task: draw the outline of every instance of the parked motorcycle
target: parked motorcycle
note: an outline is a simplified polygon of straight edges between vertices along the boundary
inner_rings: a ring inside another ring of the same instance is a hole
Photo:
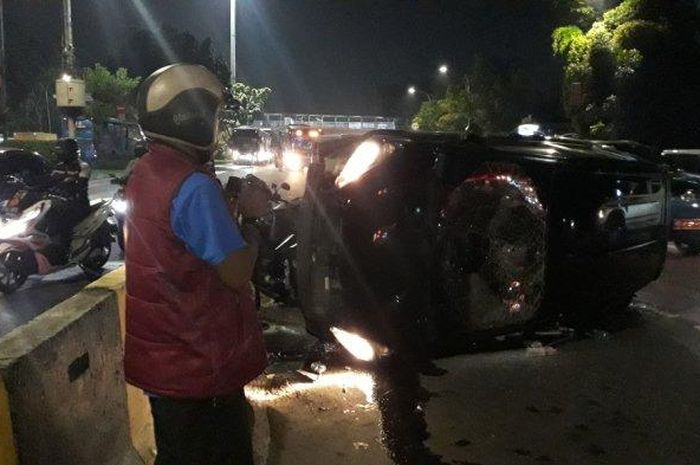
[[[258,257],[253,277],[253,282],[256,293],[256,306],[260,307],[262,294],[279,303],[286,305],[294,305],[298,304],[296,252],[297,245],[296,224],[300,200],[296,199],[289,201],[282,198],[280,190],[289,191],[290,187],[286,182],[280,185],[272,184],[269,189],[263,181],[251,175],[245,178],[230,177],[226,187],[226,193],[235,196],[239,191],[243,182],[254,183],[270,191],[270,209],[266,215],[253,222],[260,232],[262,240],[260,245]]]
[[[0,223],[0,292],[9,294],[19,289],[30,275],[46,275],[77,264],[90,277],[98,277],[110,256],[112,239],[111,230],[107,220],[110,215],[110,202],[101,202],[91,207],[90,214],[73,229],[67,260],[61,260],[61,263],[52,263],[47,253],[54,244],[51,237],[44,232],[45,220],[58,198],[48,198],[39,201],[25,210],[15,218],[5,218]]]

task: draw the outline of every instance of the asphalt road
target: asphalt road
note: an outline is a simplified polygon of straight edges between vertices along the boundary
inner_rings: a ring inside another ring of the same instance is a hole
[[[11,296],[0,295],[0,336],[25,323],[60,302],[72,296],[90,282],[78,267],[74,267],[43,277],[31,277],[23,287]],[[249,174],[254,174],[269,183],[277,183],[288,182],[291,187],[290,192],[281,192],[282,196],[290,199],[303,194],[305,174],[297,172],[292,173],[279,171],[273,167],[243,167],[230,164],[219,164],[217,168],[217,176],[225,183],[229,176],[243,176]],[[103,174],[91,180],[89,188],[90,200],[95,201],[101,199],[111,199],[118,186],[111,185],[110,178]],[[121,252],[117,245],[113,243],[113,251],[112,256],[106,267],[107,272],[113,270],[122,265]]]
[[[561,340],[561,335],[539,336],[542,347],[517,337],[489,343],[475,350],[441,359],[430,370],[389,362],[380,367],[348,366],[347,360],[328,362],[326,371],[314,380],[295,371],[309,362],[286,362],[286,370],[273,365],[272,373],[247,388],[249,396],[268,412],[271,435],[268,465],[306,464],[493,465],[547,464],[568,465],[688,465],[700,463],[700,409],[697,401],[700,390],[700,331],[699,258],[684,258],[671,248],[666,270],[660,280],[640,293],[629,314],[600,323],[598,328]],[[268,349],[279,341],[268,334]],[[289,326],[285,334],[296,334]],[[275,315],[269,315],[274,329]]]

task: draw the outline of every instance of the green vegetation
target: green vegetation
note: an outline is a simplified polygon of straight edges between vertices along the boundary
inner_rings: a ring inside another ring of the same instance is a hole
[[[235,117],[237,121],[238,125],[245,125],[253,123],[255,117],[263,113],[264,108],[272,92],[269,87],[256,88],[248,85],[242,82],[235,82],[231,89],[231,93],[234,99],[239,102],[240,106],[235,112]]]
[[[471,70],[458,85],[449,87],[444,97],[424,102],[413,120],[413,124],[422,130],[433,130],[451,132],[463,131],[468,125],[477,126],[487,132],[511,131],[527,115],[538,97],[537,92],[527,76],[518,69],[504,72],[499,72],[482,59],[476,58]]]
[[[606,12],[595,12],[595,19],[590,25],[590,11],[580,11],[573,1],[572,13],[580,19],[573,24],[557,28],[552,35],[553,52],[564,60],[564,93],[566,110],[577,131],[583,135],[606,138],[630,138],[653,144],[677,144],[697,142],[700,117],[695,107],[700,98],[700,81],[695,74],[700,67],[700,44],[697,39],[700,28],[700,19],[693,2],[682,0],[625,0]]]
[[[126,68],[119,68],[114,72],[98,63],[84,70],[84,78],[86,85],[86,89],[93,99],[88,105],[86,109],[86,114],[98,125],[103,121],[108,118],[117,116],[117,107],[122,106],[127,106],[130,94],[137,88],[141,80],[141,77],[130,77]]]

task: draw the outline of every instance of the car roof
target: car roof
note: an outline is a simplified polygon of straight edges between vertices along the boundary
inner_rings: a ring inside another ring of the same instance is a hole
[[[700,149],[667,149],[662,152],[663,157],[664,156],[673,155],[685,155],[700,156]]]
[[[633,153],[623,150],[615,149],[609,145],[605,147],[599,142],[587,140],[563,138],[544,138],[540,139],[524,137],[511,134],[482,137],[461,133],[426,132],[399,130],[378,130],[367,133],[366,137],[379,137],[389,141],[407,144],[415,143],[420,144],[436,144],[444,147],[465,148],[469,146],[472,150],[479,145],[503,152],[516,152],[520,154],[534,157],[551,159],[604,158],[631,161],[643,160],[643,158]]]

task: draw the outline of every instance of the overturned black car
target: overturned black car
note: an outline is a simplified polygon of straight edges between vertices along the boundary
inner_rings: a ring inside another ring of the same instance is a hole
[[[424,343],[437,335],[493,335],[527,327],[553,315],[613,312],[627,307],[635,292],[658,277],[665,261],[667,233],[667,182],[659,167],[625,152],[605,149],[591,142],[568,140],[534,141],[508,137],[484,139],[468,136],[391,131],[370,132],[343,155],[327,157],[310,168],[300,222],[298,260],[299,293],[309,332],[326,339],[332,333],[347,346],[357,342],[359,358],[370,359],[375,356],[367,341],[398,349]]]

